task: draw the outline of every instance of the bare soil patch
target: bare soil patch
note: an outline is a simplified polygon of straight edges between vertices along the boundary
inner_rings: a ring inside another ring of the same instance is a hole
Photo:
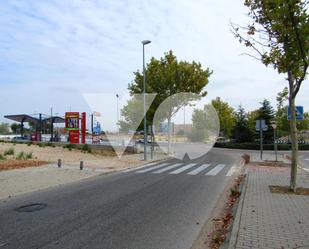
[[[0,171],[7,170],[23,168],[32,167],[38,167],[46,164],[48,163],[44,161],[34,160],[17,160],[7,159],[9,160],[1,161],[0,162]]]
[[[287,194],[298,195],[304,195],[309,196],[309,188],[303,188],[301,187],[297,188],[295,192],[292,191],[289,187],[290,186],[279,186],[271,185],[269,186],[271,193]]]
[[[282,161],[266,161],[268,160],[261,162],[252,162],[249,164],[253,164],[259,166],[277,167],[290,167],[290,163],[286,163]]]

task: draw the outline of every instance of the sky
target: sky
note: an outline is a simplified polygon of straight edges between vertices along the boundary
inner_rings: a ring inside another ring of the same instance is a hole
[[[50,0],[46,1],[28,0],[1,0],[0,8],[0,121],[7,121],[2,115],[22,113],[33,114],[38,112],[49,114],[52,106],[53,112],[62,116],[65,111],[91,111],[82,95],[86,93],[106,93],[123,95],[127,93],[127,87],[134,77],[133,72],[142,68],[142,40],[148,39],[153,43],[146,45],[146,63],[153,56],[158,58],[171,49],[179,60],[197,61],[214,71],[206,88],[209,100],[219,96],[235,108],[241,104],[249,111],[258,108],[265,97],[275,105],[275,95],[287,85],[284,75],[279,75],[271,68],[267,68],[258,61],[241,54],[247,51],[234,37],[230,30],[230,20],[236,23],[244,24],[248,23],[247,12],[242,0],[223,0],[219,1],[207,0],[158,0],[154,1],[120,0],[115,1],[99,0]],[[309,108],[309,86],[307,78],[297,99],[297,104]],[[116,106],[116,98],[109,103],[112,108]]]

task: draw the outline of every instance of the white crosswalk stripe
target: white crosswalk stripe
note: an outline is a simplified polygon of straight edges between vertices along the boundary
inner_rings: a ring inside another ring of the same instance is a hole
[[[165,166],[169,164],[170,163],[164,163],[151,167],[141,170],[137,171],[137,173],[143,173],[151,171]]]
[[[187,174],[192,175],[197,175],[198,174],[210,166],[210,164],[204,164],[200,166],[192,171],[191,171]]]
[[[181,163],[177,163],[172,165],[162,168],[164,169],[160,169],[154,172],[153,173],[157,174],[165,172],[177,167],[183,164]]]
[[[225,164],[218,164],[218,165],[207,173],[205,174],[208,175],[214,176],[217,175],[225,166]]]
[[[184,166],[174,171],[170,172],[170,174],[178,174],[189,169],[190,168],[196,165],[196,163],[191,163],[189,164]]]

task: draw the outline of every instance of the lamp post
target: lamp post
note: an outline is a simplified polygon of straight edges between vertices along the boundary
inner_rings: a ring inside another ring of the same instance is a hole
[[[142,41],[143,49],[143,105],[144,123],[144,160],[147,161],[147,132],[146,115],[146,100],[145,96],[146,92],[146,83],[145,66],[145,45],[149,44],[152,42],[148,40],[144,40]]]
[[[119,96],[120,95],[116,94],[117,102],[117,122],[118,136],[118,140],[119,138],[120,129],[119,126]]]
[[[276,162],[278,161],[277,150],[276,135],[276,131],[277,125],[275,122],[271,124],[272,127],[274,131],[274,148],[275,152]]]

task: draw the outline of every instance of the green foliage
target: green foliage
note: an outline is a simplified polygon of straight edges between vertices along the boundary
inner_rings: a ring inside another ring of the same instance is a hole
[[[6,134],[4,135],[9,134],[10,129],[9,128],[9,124],[7,123],[0,123],[0,134]]]
[[[13,133],[16,134],[20,131],[21,127],[21,125],[17,123],[12,123],[14,124],[10,124],[12,125],[10,126]]]
[[[90,146],[88,144],[84,144],[81,148],[81,151],[85,152],[90,153],[92,152]]]
[[[78,147],[74,144],[68,144],[62,147],[65,148],[69,150],[70,152],[72,149],[76,149]]]
[[[47,145],[44,143],[37,143],[38,146],[42,148],[43,148]]]
[[[53,142],[50,142],[46,143],[46,146],[54,148],[56,147],[55,144],[51,143]]]
[[[17,160],[26,160],[31,159],[33,158],[33,154],[32,152],[26,153],[22,151],[21,152],[20,151],[16,157]]]
[[[33,154],[31,151],[30,153],[26,153],[25,157],[26,161],[28,159],[32,159],[33,158]]]
[[[271,125],[271,122],[274,121],[274,110],[270,103],[267,99],[264,99],[263,102],[260,103],[261,105],[257,112],[257,119],[261,119],[265,120],[267,127],[268,125],[268,130],[263,132],[263,136],[266,143],[269,142],[270,144],[273,140],[273,129]]]
[[[27,146],[31,146],[33,143],[34,142],[31,141],[27,142]]]
[[[25,160],[26,156],[26,154],[22,151],[20,152],[19,152],[16,158],[18,160]]]
[[[5,155],[4,157],[1,153],[0,155],[0,161],[6,160]]]
[[[207,127],[205,125],[207,121],[206,120],[206,114],[204,110],[196,109],[194,109],[192,116],[192,130],[190,135],[189,133],[189,137],[192,142],[204,142],[208,137],[207,131]]]
[[[14,149],[12,148],[10,148],[4,151],[4,156],[9,155],[14,155],[15,153]]]
[[[236,119],[236,121],[234,129],[234,137],[238,143],[249,142],[253,141],[253,135],[251,131],[250,130],[248,120],[248,116],[243,107],[241,106],[239,106],[238,110],[235,115]]]
[[[177,93],[186,92],[191,92],[205,96],[207,92],[203,88],[208,84],[209,78],[212,72],[209,68],[203,69],[201,64],[194,61],[190,62],[184,61],[178,61],[172,51],[169,51],[160,59],[151,58],[150,63],[147,64],[146,74],[147,78],[146,91],[148,93],[158,93],[154,100],[147,113],[147,122],[151,123],[155,112],[162,102],[169,97]],[[128,87],[130,94],[136,94],[143,93],[143,75],[140,71],[134,72],[135,78]],[[166,117],[162,117],[162,119],[171,117],[175,111],[177,111],[185,103],[179,99],[174,101],[170,109],[167,110]],[[122,113],[127,121],[133,118],[127,113],[125,107]],[[142,127],[143,123],[139,126]]]
[[[309,31],[307,7],[308,1],[290,0],[245,0],[245,4],[249,9],[249,16],[253,22],[250,22],[246,29],[242,29],[243,35],[239,30],[241,26],[233,26],[236,37],[246,46],[252,48],[256,52],[258,57],[266,66],[271,65],[280,73],[291,73],[295,84],[293,92],[298,91],[300,83],[305,79],[308,65],[309,47]]]
[[[218,114],[220,123],[220,132],[221,132],[223,136],[231,138],[230,137],[232,136],[234,125],[235,127],[235,118],[234,111],[232,107],[230,107],[228,103],[221,100],[220,97],[218,97],[214,100],[212,100],[212,104],[213,106],[216,110]]]

